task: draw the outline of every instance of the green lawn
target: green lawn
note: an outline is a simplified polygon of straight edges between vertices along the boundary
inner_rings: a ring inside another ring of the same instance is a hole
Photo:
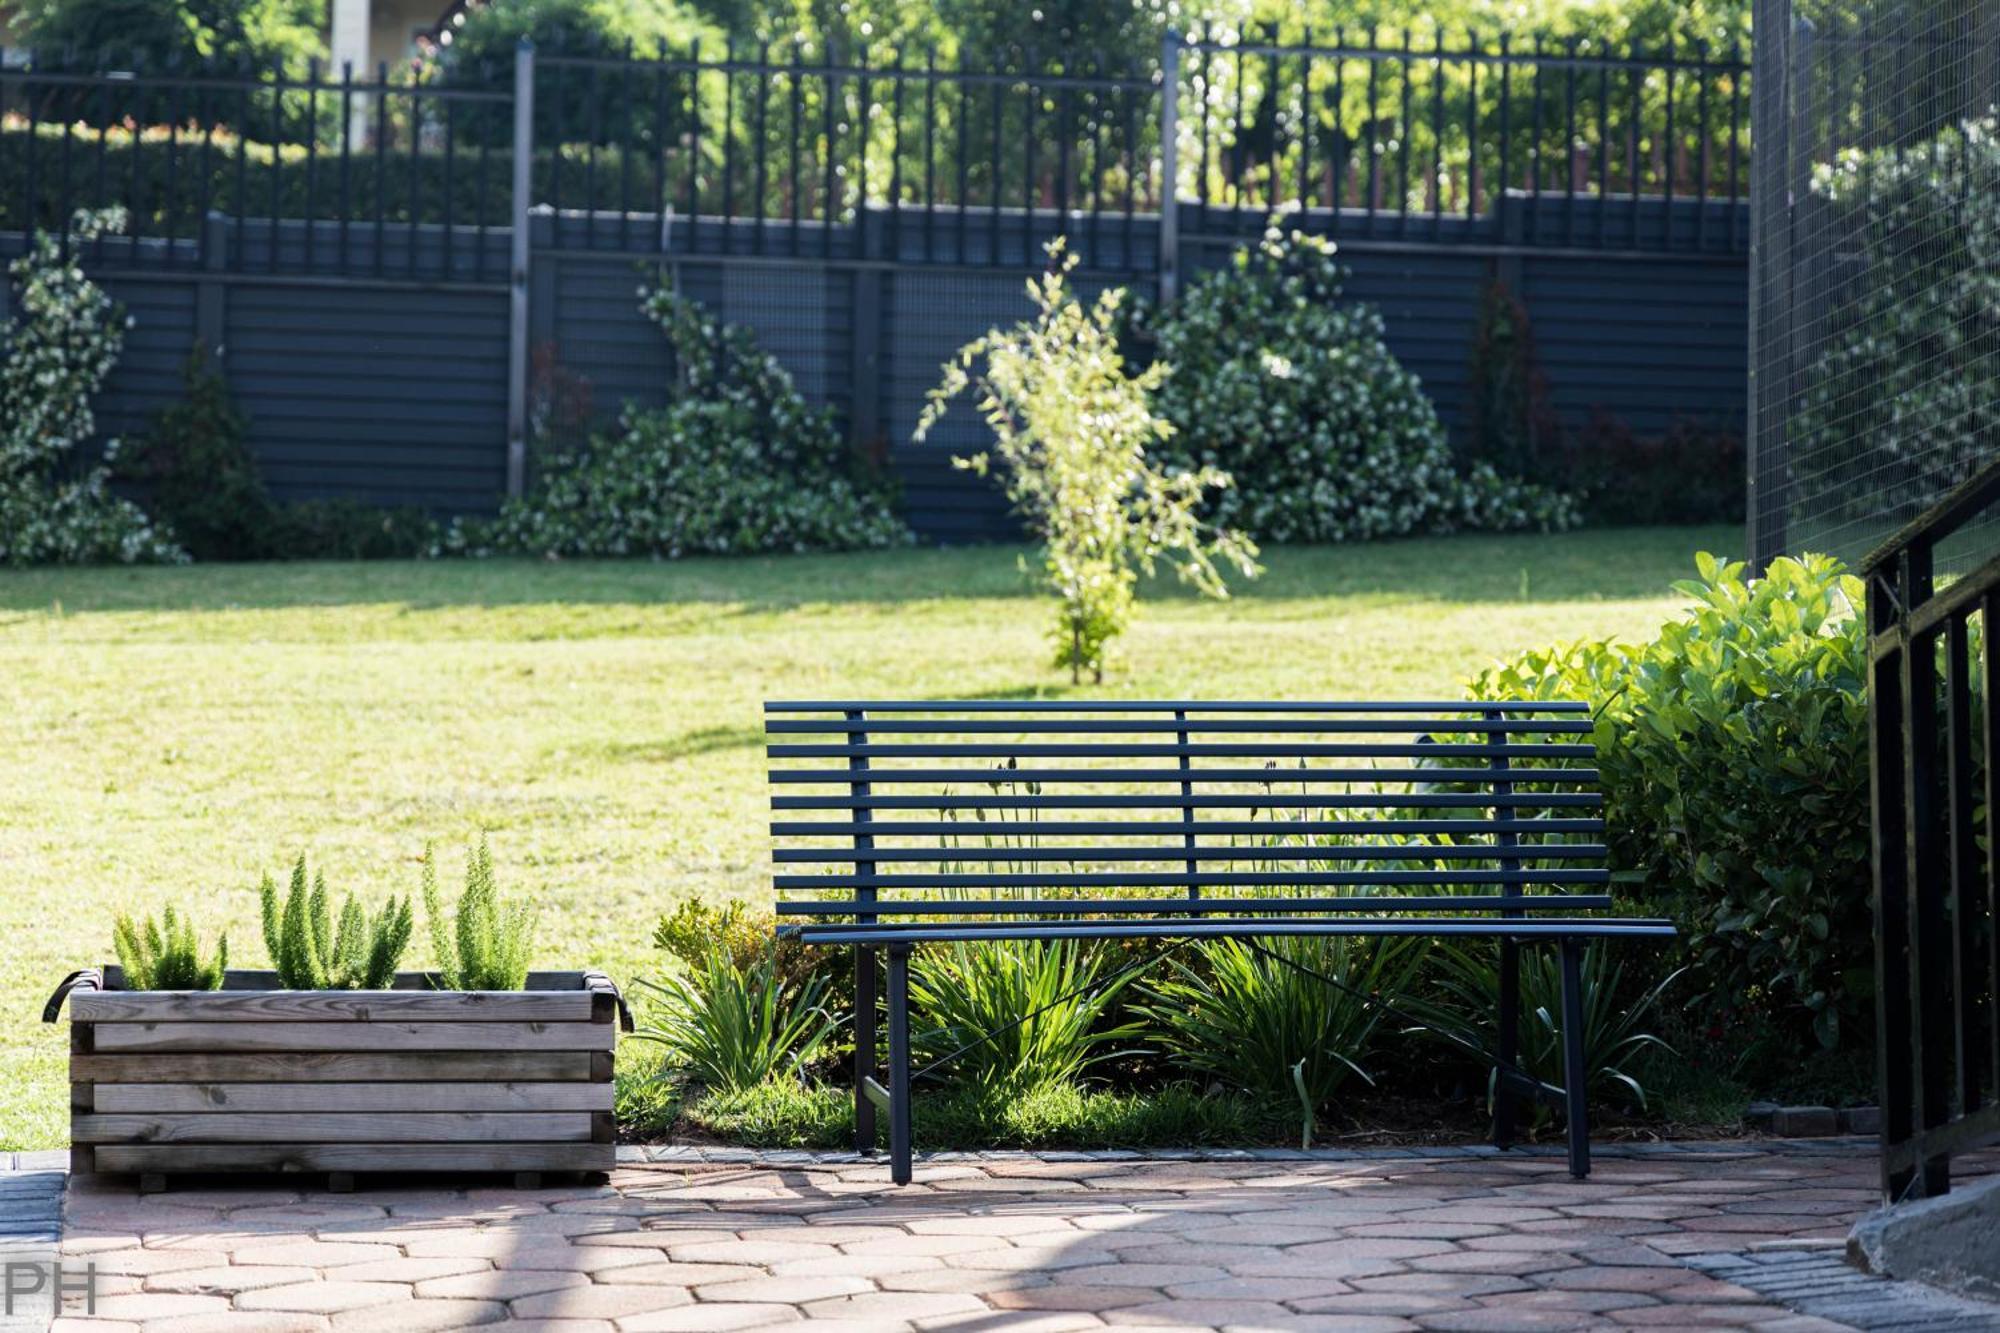
[[[543,903],[542,964],[603,964],[622,978],[647,965],[651,920],[675,894],[761,896],[766,887],[760,700],[788,696],[1018,697],[1069,689],[1046,664],[1045,607],[1025,594],[1012,552],[986,549],[808,558],[593,564],[487,563],[263,566],[0,574],[0,691],[9,725],[0,734],[0,924],[6,948],[0,974],[0,1149],[62,1143],[64,1032],[35,1022],[44,995],[67,970],[106,959],[113,911],[180,901],[208,928],[229,927],[236,964],[259,965],[254,883],[308,850],[336,891],[411,892],[425,840],[436,840],[454,876],[460,845],[488,829],[503,881]],[[1738,529],[1692,529],[1419,541],[1270,552],[1268,576],[1229,604],[1203,603],[1164,586],[1117,650],[1105,696],[1344,698],[1441,696],[1494,656],[1556,638],[1647,633],[1675,607],[1668,581],[1691,574],[1694,550],[1737,551]]]

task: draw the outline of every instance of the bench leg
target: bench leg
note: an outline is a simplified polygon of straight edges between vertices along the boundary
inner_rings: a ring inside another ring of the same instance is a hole
[[[1499,943],[1499,994],[1497,1048],[1498,1074],[1492,1101],[1493,1139],[1496,1147],[1504,1150],[1514,1145],[1517,1129],[1517,1096],[1507,1075],[1517,1068],[1519,1055],[1519,943],[1513,938],[1502,938]]]
[[[1589,1125],[1587,1105],[1587,1085],[1590,1074],[1586,1061],[1581,969],[1583,946],[1579,940],[1565,938],[1561,942],[1561,1020],[1569,1166],[1572,1177],[1586,1179],[1590,1168]]]
[[[877,958],[874,950],[864,945],[856,945],[854,960],[855,990],[855,1049],[853,1074],[855,1106],[855,1146],[858,1153],[873,1154],[877,1141],[875,1105],[866,1094],[865,1081],[877,1074]]]
[[[912,1178],[912,1142],[908,997],[908,970],[910,945],[902,944],[889,947],[887,991],[890,1092],[890,1150],[892,1183],[899,1185],[909,1184]]]

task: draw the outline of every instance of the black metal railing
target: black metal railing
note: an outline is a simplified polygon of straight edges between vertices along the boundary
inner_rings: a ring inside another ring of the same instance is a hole
[[[1283,205],[1325,211],[1332,226],[1389,222],[1391,235],[1442,238],[1454,217],[1475,223],[1509,192],[1565,206],[1555,214],[1533,207],[1524,213],[1525,240],[1604,245],[1621,221],[1606,203],[1621,202],[1634,235],[1642,197],[1691,206],[1694,248],[1741,248],[1740,223],[1710,218],[1709,201],[1741,199],[1746,183],[1748,70],[1740,47],[1718,55],[1705,47],[1618,51],[1584,39],[1488,39],[1336,28],[1326,43],[1281,44],[1242,35],[1189,42],[1185,52],[1195,166],[1191,179],[1199,227],[1218,211],[1259,216]],[[1600,204],[1582,218],[1578,201]]]
[[[2000,1139],[2000,853],[1989,833],[2000,781],[2000,715],[1993,707],[2000,667],[1987,642],[2000,607],[2000,556],[1947,583],[1937,575],[1939,550],[1950,538],[2000,514],[2000,462],[1992,463],[1868,557],[1862,566],[1867,587],[1880,1104],[1882,1108],[1882,1186],[1889,1203],[1947,1192],[1951,1157]]]
[[[0,231],[63,233],[76,210],[121,207],[128,214],[125,231],[91,241],[91,260],[154,267],[206,267],[227,252],[231,269],[323,268],[388,276],[488,278],[499,274],[485,231],[510,219],[508,147],[489,138],[467,143],[454,131],[461,120],[510,111],[511,95],[497,89],[424,83],[392,76],[386,64],[365,80],[348,68],[331,78],[314,62],[303,76],[289,77],[282,68],[251,74],[148,74],[0,68]]]
[[[624,251],[841,256],[957,264],[1032,265],[1048,237],[1065,233],[1095,267],[1170,271],[1180,236],[1238,239],[1276,209],[1293,209],[1312,230],[1389,240],[1738,253],[1746,243],[1736,205],[1747,181],[1747,68],[1736,51],[1612,51],[1579,41],[1551,44],[1334,31],[1330,40],[1283,44],[1238,34],[1166,39],[1156,60],[1133,64],[1086,52],[1000,56],[981,64],[830,42],[656,51],[521,52],[509,70],[444,62],[396,72],[81,71],[32,65],[0,71],[0,233],[61,228],[77,207],[126,206],[132,225],[102,247],[134,262],[211,264],[221,217],[229,268],[288,265],[483,280],[496,261],[463,230],[507,226],[544,206],[567,244]],[[515,158],[526,159],[525,198],[513,188]]]

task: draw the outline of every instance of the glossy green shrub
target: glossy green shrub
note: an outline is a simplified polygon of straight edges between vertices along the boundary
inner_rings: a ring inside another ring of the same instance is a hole
[[[1242,529],[1261,542],[1318,543],[1465,530],[1556,530],[1576,525],[1576,507],[1567,496],[1503,475],[1484,459],[1461,467],[1423,384],[1387,348],[1380,311],[1344,296],[1346,269],[1335,260],[1332,242],[1272,226],[1260,244],[1237,252],[1229,264],[1202,274],[1173,305],[1139,312],[1136,328],[1173,372],[1154,391],[1155,408],[1175,429],[1157,451],[1170,466],[1227,471],[1234,484],[1213,494],[1209,507],[1216,524]]]
[[[519,554],[546,557],[680,556],[879,548],[909,541],[908,529],[890,511],[885,487],[859,470],[826,410],[811,406],[776,359],[760,349],[749,331],[723,323],[699,303],[667,290],[643,291],[640,307],[663,331],[673,351],[675,374],[668,407],[625,410],[616,428],[579,444],[542,440],[529,495],[507,501],[496,520],[462,520],[445,534],[443,552],[472,555]]]
[[[1673,913],[1683,933],[1679,946],[1690,965],[1691,1005],[1763,1017],[1827,1047],[1868,1041],[1872,980],[1864,630],[1858,615],[1863,590],[1838,561],[1820,555],[1777,560],[1764,578],[1746,582],[1743,565],[1698,556],[1700,579],[1675,585],[1693,604],[1647,644],[1567,643],[1519,655],[1470,681],[1472,697],[1484,699],[1584,698],[1593,706],[1613,865],[1630,891]]]

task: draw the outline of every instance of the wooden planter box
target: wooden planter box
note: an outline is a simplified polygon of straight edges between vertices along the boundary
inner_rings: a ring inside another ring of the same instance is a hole
[[[520,992],[428,991],[422,973],[399,973],[394,991],[292,991],[277,989],[271,972],[230,971],[223,990],[207,992],[126,991],[116,967],[83,977],[71,995],[71,1127],[74,1171],[140,1175],[142,1188],[162,1188],[166,1175],[217,1172],[326,1172],[341,1189],[359,1172],[508,1172],[527,1185],[540,1172],[604,1172],[614,1166],[613,1065],[620,1004],[610,980],[591,972],[534,973]]]

